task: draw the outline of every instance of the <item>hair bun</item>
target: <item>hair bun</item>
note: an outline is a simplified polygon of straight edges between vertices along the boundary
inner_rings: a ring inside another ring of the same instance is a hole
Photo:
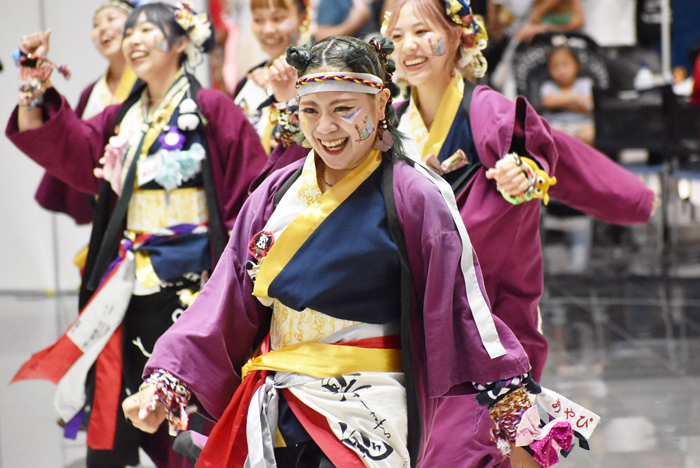
[[[311,56],[307,47],[305,46],[288,46],[286,50],[286,60],[288,64],[296,68],[298,71],[303,72],[306,68],[311,60]]]
[[[352,67],[359,65],[366,59],[367,54],[367,50],[363,47],[359,45],[354,42],[349,42],[346,51],[345,55],[345,59],[346,63]]]

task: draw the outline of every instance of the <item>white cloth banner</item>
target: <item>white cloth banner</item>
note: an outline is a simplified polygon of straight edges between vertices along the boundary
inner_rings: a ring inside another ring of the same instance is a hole
[[[61,418],[65,421],[70,421],[83,407],[85,403],[85,383],[88,372],[114,332],[122,322],[129,303],[131,299],[135,281],[135,258],[133,252],[128,251],[125,258],[111,277],[93,296],[76,321],[66,335],[83,353],[60,380],[58,384],[54,400],[54,405]]]

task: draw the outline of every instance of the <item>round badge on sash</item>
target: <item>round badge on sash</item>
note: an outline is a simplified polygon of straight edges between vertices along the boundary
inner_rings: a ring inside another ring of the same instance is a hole
[[[266,256],[274,243],[274,236],[272,232],[263,230],[256,234],[250,242],[248,248],[249,253],[251,253],[256,260],[260,260]]]

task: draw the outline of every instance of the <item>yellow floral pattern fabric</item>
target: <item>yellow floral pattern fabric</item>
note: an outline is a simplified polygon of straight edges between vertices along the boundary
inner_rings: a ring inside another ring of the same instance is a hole
[[[151,232],[157,229],[161,229],[181,224],[202,224],[208,222],[208,213],[204,188],[185,188],[172,190],[168,193],[163,190],[138,190],[134,192],[129,202],[127,214],[127,230],[139,233]]]

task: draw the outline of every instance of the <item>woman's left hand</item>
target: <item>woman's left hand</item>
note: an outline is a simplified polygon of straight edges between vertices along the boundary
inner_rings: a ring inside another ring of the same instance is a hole
[[[296,97],[296,82],[298,74],[296,69],[287,63],[285,57],[278,57],[268,69],[268,80],[277,102],[286,102]]]
[[[512,446],[510,456],[510,460],[512,468],[542,468],[539,464],[533,460],[532,456],[525,450],[522,447]]]
[[[521,169],[512,161],[505,161],[497,167],[486,170],[486,179],[495,180],[499,189],[512,197],[521,196],[529,186],[529,181]]]

